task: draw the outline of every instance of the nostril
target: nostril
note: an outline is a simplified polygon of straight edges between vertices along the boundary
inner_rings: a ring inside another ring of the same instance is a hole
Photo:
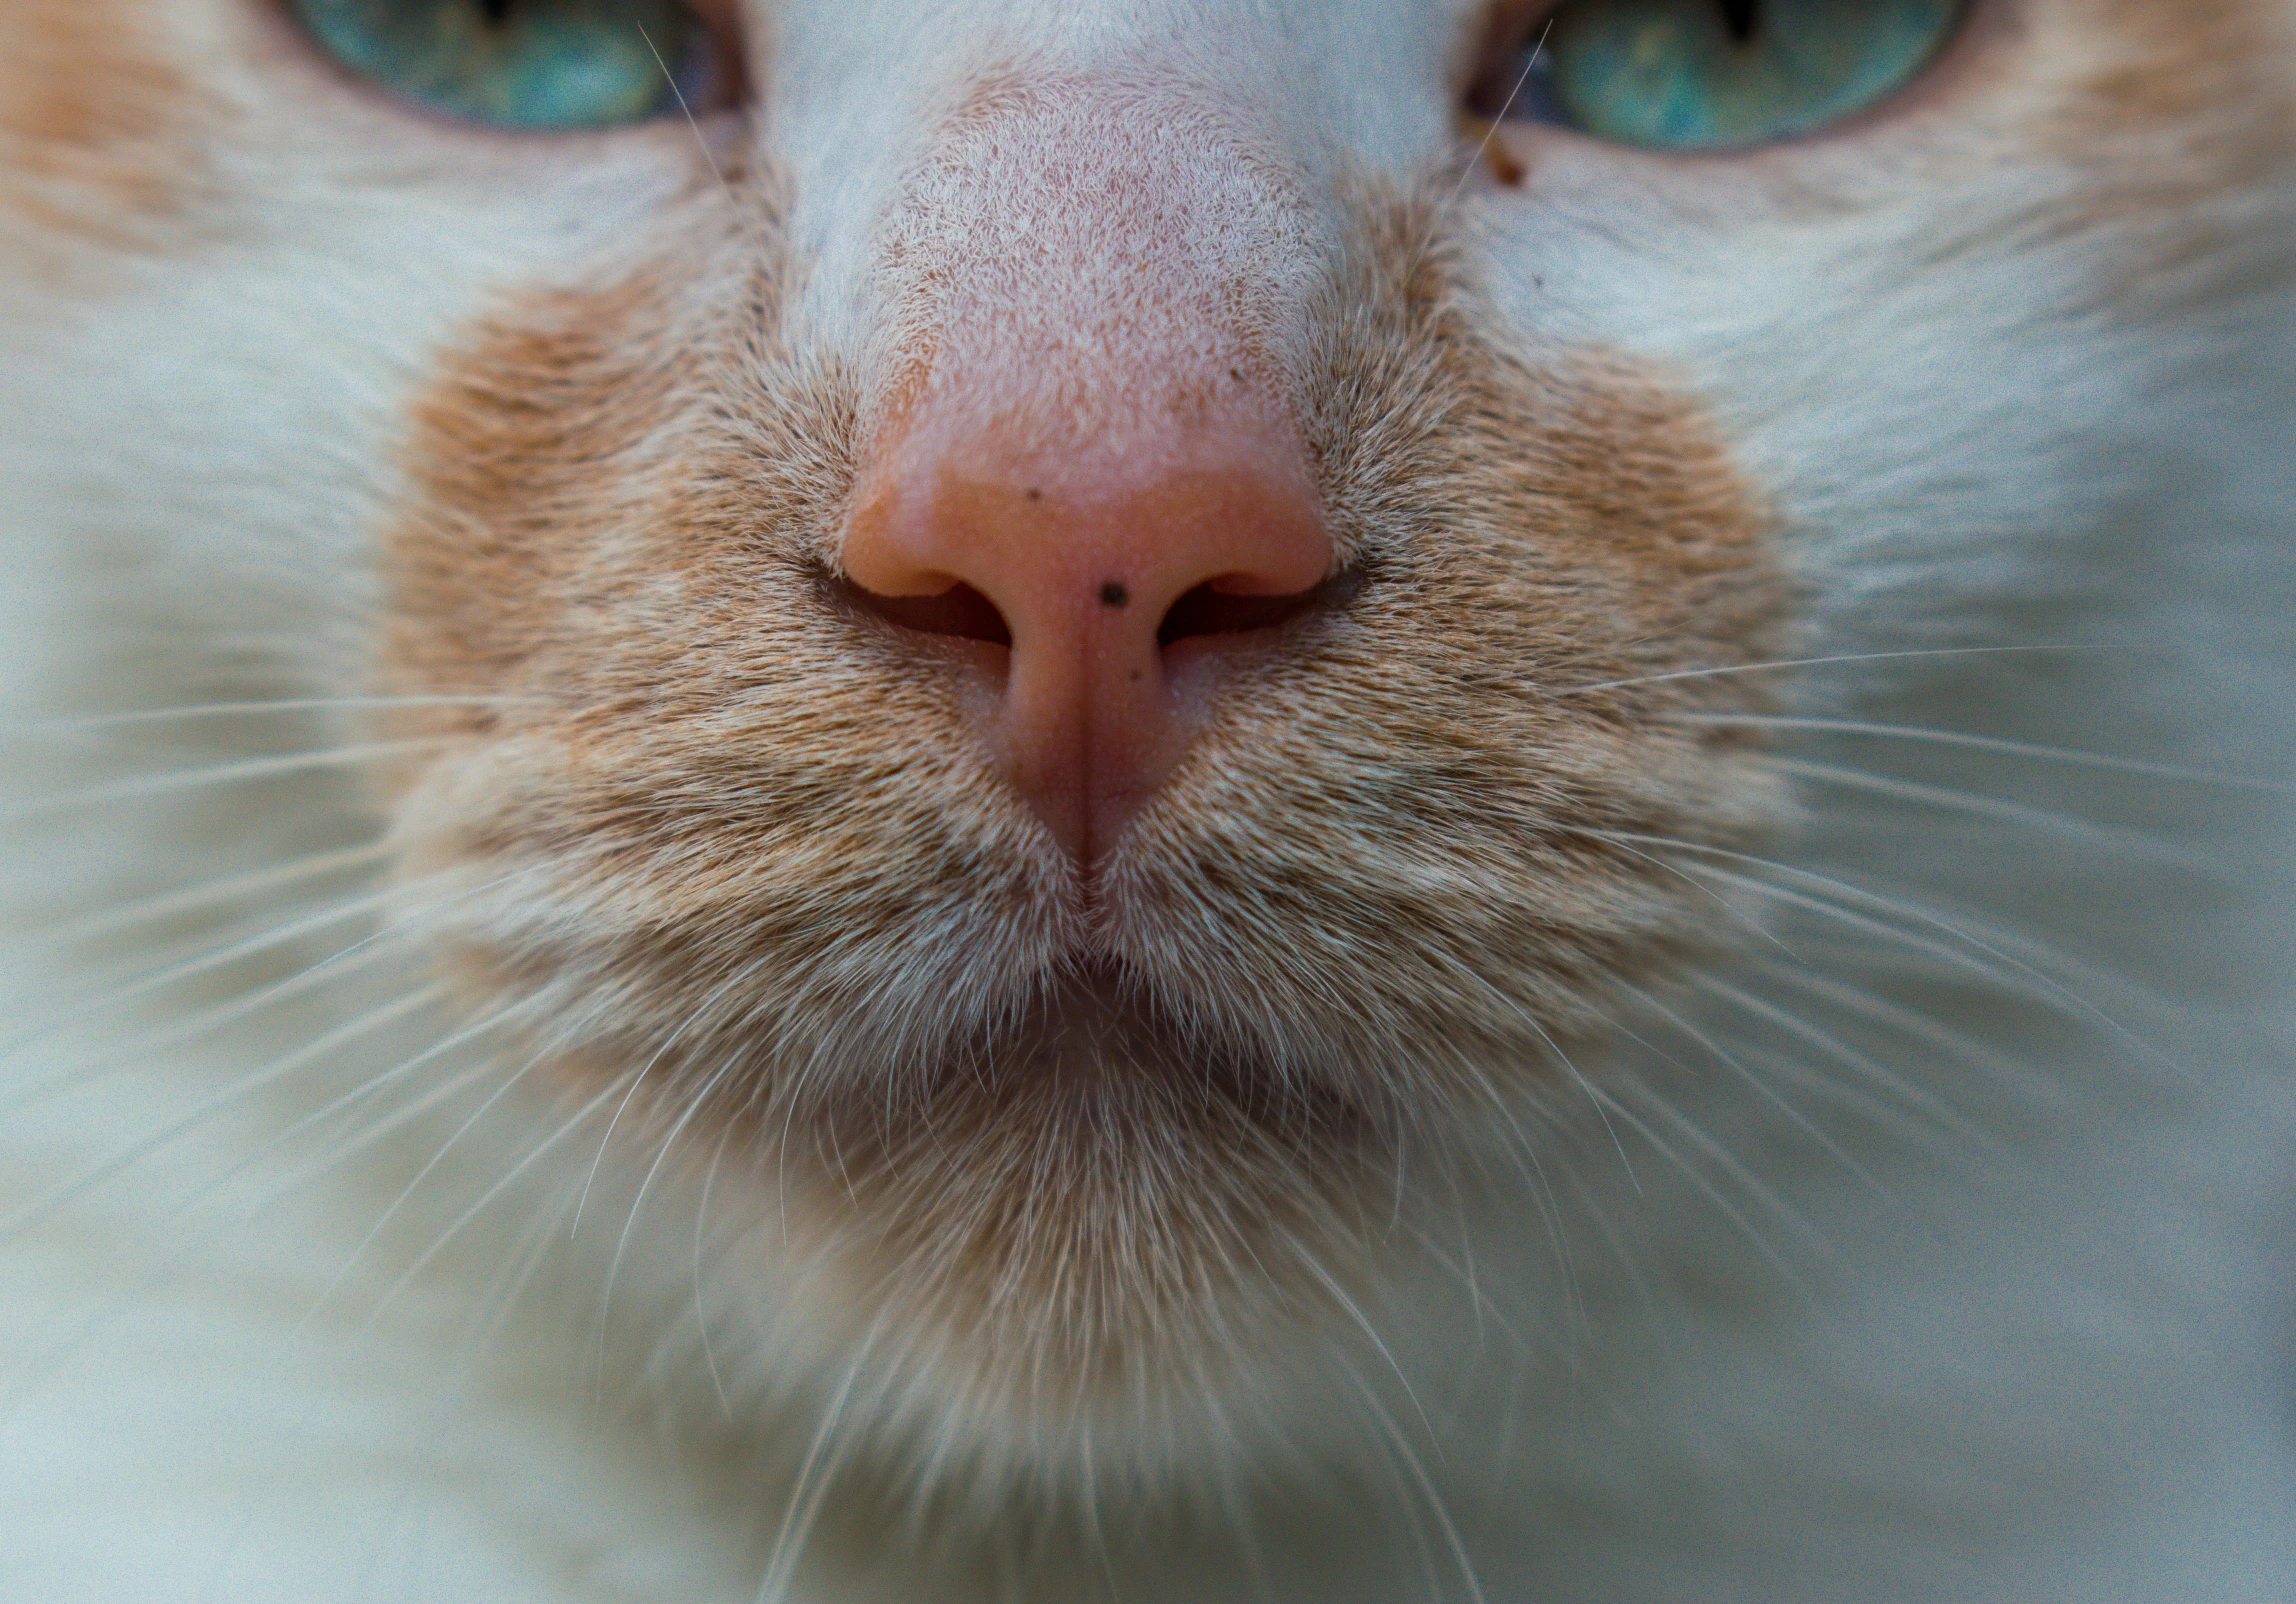
[[[1281,627],[1308,613],[1338,605],[1354,588],[1351,577],[1342,573],[1304,591],[1280,595],[1231,594],[1218,588],[1221,581],[1208,582],[1184,593],[1173,604],[1158,628],[1158,646],[1167,647],[1186,638],[1242,633]]]
[[[1002,613],[988,597],[972,586],[960,583],[935,596],[888,596],[872,592],[848,580],[842,586],[849,600],[858,608],[896,626],[921,633],[971,640],[1009,648],[1012,643],[1011,631]]]

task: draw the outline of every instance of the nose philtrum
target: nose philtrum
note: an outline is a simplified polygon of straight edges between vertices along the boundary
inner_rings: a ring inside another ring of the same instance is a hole
[[[1165,779],[1185,747],[1188,719],[1171,672],[1176,657],[1205,658],[1197,643],[1278,620],[1314,594],[1334,562],[1295,435],[1266,412],[1233,412],[1134,436],[1122,453],[1067,452],[1050,459],[1025,444],[1032,431],[1010,424],[912,437],[857,501],[841,554],[848,578],[866,594],[895,603],[881,611],[913,627],[1009,642],[1005,679],[985,733],[1009,781],[1072,856],[1089,866]],[[936,599],[903,610],[900,599]]]

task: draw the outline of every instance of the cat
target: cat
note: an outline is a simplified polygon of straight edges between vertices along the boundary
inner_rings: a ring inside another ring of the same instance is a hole
[[[2295,1179],[2296,9],[2278,0],[1440,0],[946,0],[15,0],[0,53],[0,699],[7,1041],[0,1100],[0,1598],[130,1600],[2266,1600],[2296,1597]]]

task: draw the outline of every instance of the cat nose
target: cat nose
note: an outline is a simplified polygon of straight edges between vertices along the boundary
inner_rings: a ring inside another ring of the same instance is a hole
[[[1004,647],[1002,688],[975,708],[1009,781],[1077,862],[1088,866],[1104,853],[1178,762],[1204,699],[1241,646],[1314,605],[1335,561],[1298,434],[1266,409],[1110,430],[1065,449],[1048,449],[1024,419],[977,425],[926,418],[863,474],[842,545],[842,568],[867,607],[908,629]]]

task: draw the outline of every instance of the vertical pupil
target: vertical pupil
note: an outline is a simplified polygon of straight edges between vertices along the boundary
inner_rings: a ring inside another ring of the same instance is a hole
[[[1735,42],[1745,43],[1750,40],[1758,21],[1759,7],[1758,0],[1720,0],[1726,26]]]

